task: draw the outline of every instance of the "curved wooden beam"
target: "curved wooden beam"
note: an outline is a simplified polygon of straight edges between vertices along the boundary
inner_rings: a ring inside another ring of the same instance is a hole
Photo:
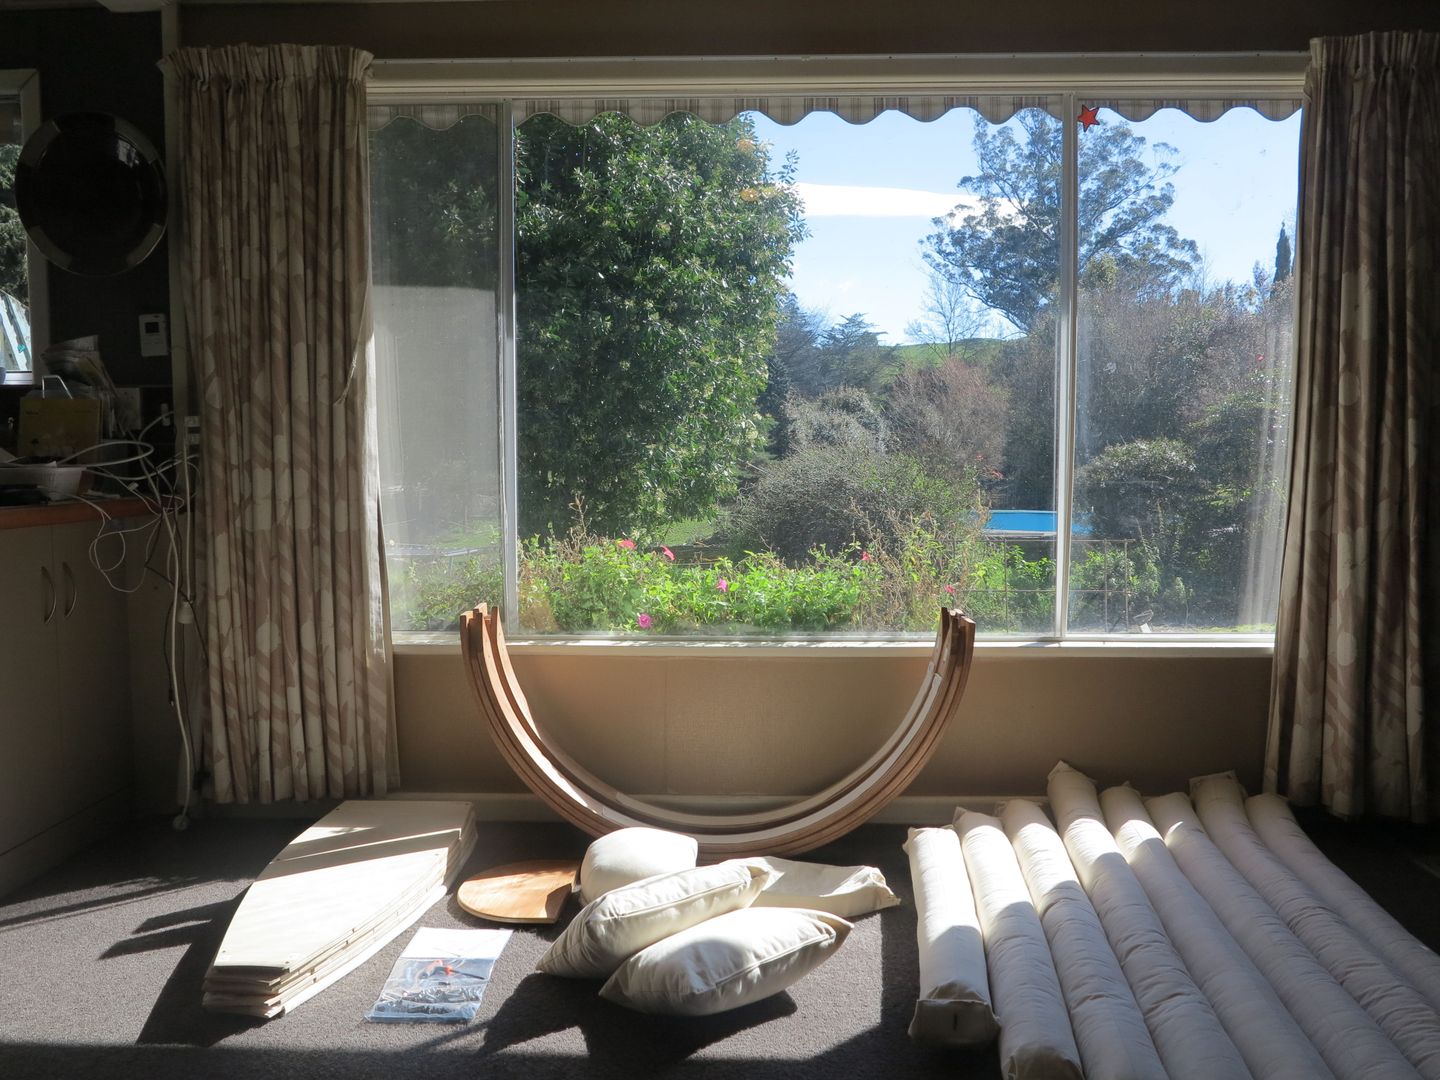
[[[595,837],[628,825],[657,827],[694,836],[706,858],[749,854],[793,855],[822,845],[863,823],[905,788],[933,754],[962,697],[973,658],[975,623],[956,609],[941,611],[940,626],[924,678],[905,717],[881,746],[849,774],[814,795],[771,810],[738,814],[702,814],[668,809],[629,796],[594,775],[557,745],[536,721],[514,674],[497,614],[482,604],[462,617],[462,647],[472,687],[500,753],[532,791],[563,818]]]

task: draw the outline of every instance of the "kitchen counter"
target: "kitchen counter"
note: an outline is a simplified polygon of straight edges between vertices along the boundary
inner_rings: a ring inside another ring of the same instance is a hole
[[[0,531],[98,520],[101,516],[99,509],[76,499],[35,506],[0,506]],[[103,499],[90,497],[113,518],[129,518],[147,516],[153,512],[145,501],[137,498]]]

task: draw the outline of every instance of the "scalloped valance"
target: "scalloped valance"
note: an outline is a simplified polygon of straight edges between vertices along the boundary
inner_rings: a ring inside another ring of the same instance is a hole
[[[581,124],[602,113],[620,113],[647,127],[676,112],[687,113],[713,123],[723,123],[745,112],[757,112],[782,125],[793,125],[811,113],[828,111],[853,124],[863,124],[885,112],[896,111],[923,122],[934,120],[955,109],[973,109],[992,123],[1004,123],[1022,110],[1040,108],[1059,118],[1064,108],[1064,95],[926,95],[854,95],[659,97],[538,97],[514,101],[516,123],[535,115],[548,114],[572,124]],[[1303,105],[1299,94],[1289,97],[1183,97],[1100,96],[1083,98],[1084,104],[1109,108],[1132,121],[1141,121],[1166,108],[1178,109],[1203,122],[1213,121],[1233,108],[1249,107],[1272,121],[1287,118]],[[373,131],[404,115],[438,131],[449,127],[467,115],[493,115],[494,103],[407,103],[371,105],[370,126]]]

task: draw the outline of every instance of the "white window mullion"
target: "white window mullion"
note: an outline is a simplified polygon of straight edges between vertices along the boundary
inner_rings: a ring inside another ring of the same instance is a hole
[[[499,367],[497,385],[499,394],[502,509],[503,623],[508,633],[515,634],[519,630],[518,459],[516,347],[516,203],[515,128],[513,103],[507,100],[501,103],[497,125],[498,153],[498,245],[499,272],[496,305]]]
[[[1066,636],[1069,618],[1069,589],[1072,529],[1072,486],[1075,438],[1077,384],[1078,212],[1078,100],[1074,93],[1065,94],[1062,118],[1062,155],[1059,272],[1060,309],[1056,335],[1057,363],[1055,406],[1056,417],[1055,504],[1055,611],[1054,634],[1058,639]]]

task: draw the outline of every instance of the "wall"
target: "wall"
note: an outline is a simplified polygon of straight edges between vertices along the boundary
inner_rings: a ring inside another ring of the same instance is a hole
[[[39,71],[42,118],[73,112],[106,112],[131,121],[164,156],[163,80],[155,64],[161,57],[160,17],[153,13],[117,15],[98,9],[0,12],[0,68],[34,68]],[[169,311],[167,250],[164,240],[142,265],[114,277],[82,277],[50,267],[50,340],[57,341],[93,333],[98,334],[103,357],[117,386],[171,385],[169,359],[143,359],[139,356],[138,315]]]
[[[164,154],[163,79],[156,65],[162,54],[160,15],[153,13],[117,15],[98,7],[51,10],[0,11],[0,68],[35,68],[39,73],[42,120],[73,112],[106,112],[131,121]],[[155,407],[170,395],[170,360],[139,357],[138,315],[169,311],[169,268],[164,240],[142,265],[113,277],[82,277],[45,265],[50,293],[50,341],[97,333],[105,363],[117,385],[154,387],[146,407]],[[139,724],[135,776],[137,789],[154,810],[173,807],[177,753],[173,716],[167,702],[161,647],[163,603],[155,600],[141,611],[141,601],[160,588],[152,577],[149,589],[129,599],[130,666],[136,693],[134,712]],[[62,855],[93,835],[67,826],[68,831],[47,832],[48,858]],[[15,412],[24,389],[0,388],[0,424]],[[115,727],[129,722],[131,707],[126,691],[112,697]],[[12,596],[0,595],[0,626],[10,625]],[[112,825],[124,815],[109,806],[101,824]],[[109,645],[110,656],[125,656],[124,641]],[[85,779],[70,776],[78,791]]]
[[[1159,49],[1303,49],[1309,35],[1415,21],[1428,5],[1379,3],[1361,14],[1341,0],[1303,5],[1153,5],[1121,15],[1103,7],[1051,2],[1022,22],[999,6],[900,1],[885,5],[883,20],[869,3],[804,4],[731,0],[662,5],[636,0],[601,4],[520,2],[182,8],[185,44],[292,41],[361,45],[381,57],[940,52]],[[821,786],[864,758],[905,712],[924,667],[923,659],[672,658],[541,653],[517,656],[516,667],[537,712],[562,742],[603,777],[633,792],[728,795],[801,793]],[[1268,657],[1083,659],[982,648],[956,725],[910,793],[924,796],[1043,791],[1045,771],[1062,755],[1103,776],[1158,788],[1178,785],[1193,773],[1237,766],[1248,783],[1258,782],[1268,690]],[[396,659],[397,712],[403,777],[410,790],[518,792],[523,788],[488,742],[471,697],[457,649],[403,652]]]
[[[905,714],[924,674],[924,658],[883,658],[579,656],[550,652],[515,656],[515,669],[537,719],[578,761],[623,790],[644,794],[803,795],[841,777],[879,745]],[[931,762],[906,792],[920,798],[1044,793],[1046,773],[1061,757],[1107,781],[1130,780],[1147,791],[1181,788],[1192,775],[1236,767],[1247,786],[1259,787],[1270,667],[1268,656],[1062,657],[1051,651],[980,645],[958,713]],[[525,790],[495,751],[473,698],[457,647],[398,656],[396,668],[401,763],[405,784],[411,790],[517,792]]]
[[[1278,0],[1264,6],[1238,0],[1110,6],[1055,0],[1026,5],[1021,19],[1013,6],[931,0],[835,0],[822,6],[798,0],[696,0],[686,3],[501,0],[485,3],[196,6],[181,9],[184,44],[295,42],[358,45],[383,58],[656,55],[1304,50],[1311,36],[1413,26],[1440,28],[1440,6],[1425,0]],[[519,655],[515,665],[537,714],[572,751],[605,778],[635,792],[728,795],[811,791],[865,757],[905,711],[925,664],[917,658],[800,658],[592,656],[548,652]],[[1192,774],[1234,767],[1249,786],[1259,783],[1271,662],[1263,655],[1073,657],[1040,650],[980,650],[957,723],[909,793],[930,797],[1043,792],[1045,772],[1062,756],[1108,781],[1128,779],[1152,791],[1179,786]],[[401,652],[396,659],[397,714],[403,773],[408,790],[513,793],[523,789],[490,744],[472,700],[457,648]]]
[[[556,56],[845,54],[927,53],[1305,50],[1309,37],[1389,28],[1440,27],[1440,6],[1428,0],[1274,0],[1262,4],[1233,0],[1200,3],[1158,0],[1141,4],[1106,4],[1051,0],[1011,5],[962,0],[830,0],[822,5],[805,0],[690,0],[666,3],[644,0],[496,0],[484,3],[269,5],[210,5],[182,8],[182,33],[187,44],[296,42],[359,45],[384,58]]]

